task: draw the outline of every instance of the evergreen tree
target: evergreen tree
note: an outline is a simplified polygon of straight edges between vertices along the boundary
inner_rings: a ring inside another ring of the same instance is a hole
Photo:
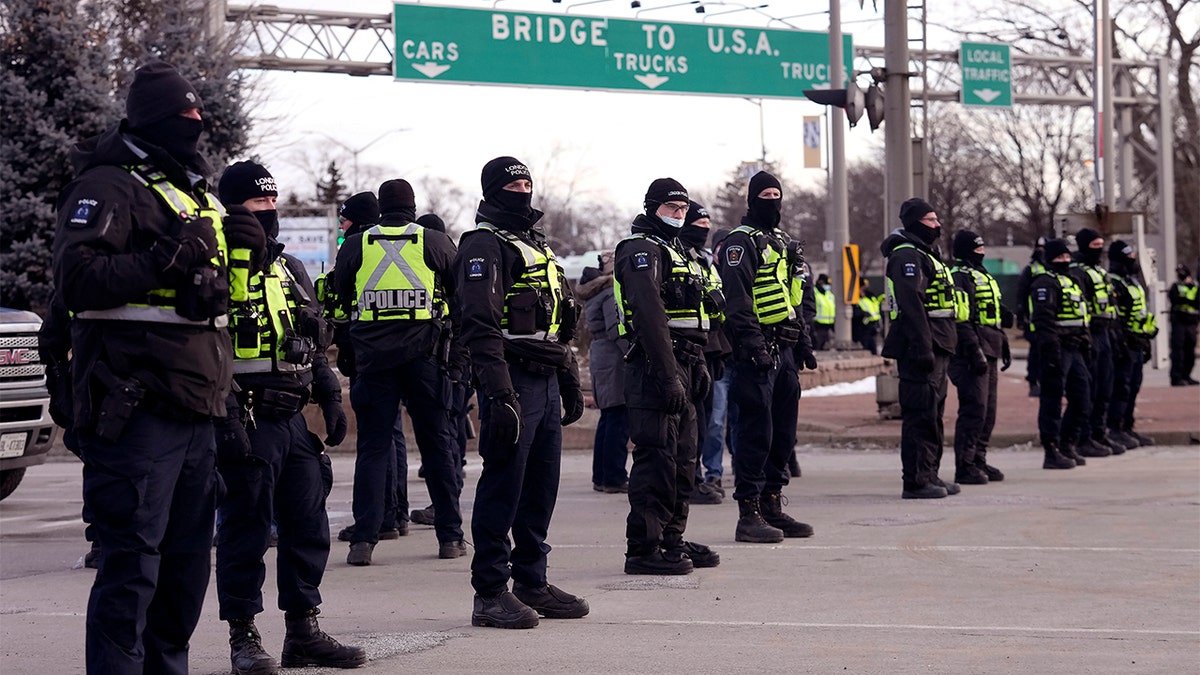
[[[45,311],[51,295],[51,255],[56,217],[55,202],[59,192],[74,177],[68,153],[77,140],[95,135],[120,118],[121,105],[113,95],[112,55],[109,49],[108,36],[92,5],[82,9],[74,0],[10,0],[0,5],[0,166],[0,301],[4,306]]]
[[[345,184],[341,171],[336,161],[331,161],[328,166],[325,179],[317,181],[316,190],[317,203],[331,205],[339,205],[350,196]]]

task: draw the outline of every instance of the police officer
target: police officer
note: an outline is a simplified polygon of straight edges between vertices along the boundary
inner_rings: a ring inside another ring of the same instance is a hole
[[[1033,248],[1029,264],[1023,268],[1018,278],[1016,293],[1016,308],[1015,312],[1018,326],[1028,344],[1026,381],[1029,387],[1029,397],[1038,398],[1041,390],[1036,376],[1040,369],[1040,361],[1036,344],[1029,327],[1029,290],[1033,280],[1037,276],[1045,273],[1044,252],[1046,237],[1038,237]]]
[[[630,436],[634,446],[629,491],[630,510],[626,524],[627,550],[624,571],[628,574],[688,574],[693,568],[719,565],[719,556],[706,546],[683,540],[695,473],[697,427],[695,404],[705,398],[712,383],[703,356],[709,323],[703,304],[706,291],[702,270],[676,237],[690,208],[686,188],[670,177],[652,181],[644,198],[644,211],[632,222],[632,234],[617,244],[614,261],[614,291],[621,317],[621,333],[632,343],[625,362],[626,402],[629,414]]]
[[[808,537],[814,533],[812,528],[781,511],[781,489],[789,483],[788,460],[794,446],[799,389],[795,362],[797,341],[805,341],[805,367],[816,368],[805,328],[797,312],[803,290],[793,284],[799,250],[779,227],[782,202],[781,182],[768,172],[758,172],[749,182],[748,209],[739,226],[723,239],[716,254],[726,303],[726,329],[734,350],[729,398],[735,480],[734,498],[738,501],[739,518],[735,531],[735,540],[756,543],[775,543],[786,537]]]
[[[942,498],[961,491],[956,483],[946,483],[937,476],[944,441],[943,422],[949,358],[957,349],[957,306],[950,267],[943,263],[934,244],[941,234],[941,224],[933,207],[922,199],[914,197],[903,202],[898,213],[903,227],[894,231],[882,242],[881,249],[886,259],[887,293],[891,323],[881,354],[897,361],[902,422],[901,453],[903,472],[902,499]]]
[[[1071,275],[1083,292],[1088,305],[1090,343],[1088,368],[1091,379],[1091,412],[1090,419],[1076,446],[1076,452],[1085,457],[1101,457],[1125,452],[1124,444],[1110,441],[1106,429],[1106,414],[1112,393],[1114,360],[1110,337],[1116,328],[1117,311],[1112,296],[1113,292],[1108,274],[1100,264],[1104,251],[1104,238],[1092,228],[1083,228],[1075,236],[1079,256],[1071,268]]]
[[[868,278],[863,278],[860,283],[860,300],[854,308],[853,315],[858,335],[856,339],[863,347],[873,355],[878,353],[878,346],[877,342],[881,323],[881,309],[883,296],[871,294]]]
[[[690,200],[688,212],[678,236],[686,251],[699,266],[704,278],[707,302],[704,307],[710,323],[703,354],[711,382],[707,396],[696,404],[698,460],[696,470],[696,486],[689,500],[690,504],[720,504],[726,493],[721,485],[726,389],[721,394],[721,443],[705,443],[709,428],[713,426],[713,414],[717,393],[717,383],[724,379],[725,363],[733,351],[722,327],[724,299],[720,278],[711,250],[707,246],[711,225],[711,216],[703,205]]]
[[[1197,341],[1197,327],[1200,322],[1200,297],[1198,287],[1186,265],[1180,264],[1176,268],[1177,280],[1170,288],[1168,294],[1170,305],[1170,356],[1171,368],[1170,381],[1172,386],[1200,385],[1200,381],[1193,379],[1191,375],[1195,361],[1195,352]]]
[[[1043,469],[1069,469],[1087,463],[1074,449],[1081,432],[1087,429],[1090,410],[1090,380],[1086,356],[1090,342],[1087,305],[1082,291],[1070,275],[1071,255],[1064,239],[1050,239],[1045,246],[1046,272],[1033,278],[1030,290],[1030,331],[1038,346],[1041,359],[1041,370],[1038,376],[1041,388],[1038,417],[1039,436],[1044,449]],[[1065,416],[1061,409],[1064,392],[1067,400]]]
[[[469,351],[479,394],[480,424],[479,452],[483,460],[471,525],[475,548],[471,578],[475,593],[471,625],[529,629],[537,625],[539,614],[548,618],[580,618],[589,612],[588,602],[547,583],[547,533],[557,496],[560,473],[562,426],[577,421],[584,410],[577,365],[567,344],[578,321],[561,266],[536,223],[544,214],[531,206],[533,183],[528,167],[514,157],[502,156],[487,162],[481,173],[482,200],[476,214],[477,228],[462,235],[455,268],[461,292],[462,340]],[[507,591],[511,576],[514,590]]]
[[[1109,246],[1110,269],[1121,331],[1116,343],[1117,364],[1114,380],[1115,385],[1107,416],[1109,434],[1128,448],[1154,445],[1154,439],[1134,430],[1134,410],[1143,379],[1143,365],[1151,357],[1151,342],[1158,332],[1156,316],[1149,310],[1147,292],[1141,280],[1141,272],[1134,248],[1118,239]]]
[[[369,566],[384,518],[386,473],[395,451],[393,436],[401,400],[409,412],[436,515],[435,526],[441,559],[465,556],[452,449],[455,442],[454,426],[450,418],[451,386],[446,371],[450,330],[448,311],[455,287],[451,266],[455,255],[454,245],[445,234],[415,224],[415,197],[409,182],[399,179],[384,182],[379,188],[380,224],[348,237],[337,255],[335,286],[348,312],[352,312],[349,332],[355,356],[357,375],[351,387],[351,402],[357,417],[358,438],[353,501],[354,522],[347,564]],[[397,469],[396,482],[405,479]]]
[[[84,458],[84,511],[91,516],[102,559],[88,600],[86,650],[87,672],[186,673],[189,640],[200,615],[209,576],[214,515],[219,493],[212,418],[223,417],[233,369],[226,311],[230,298],[246,299],[245,276],[261,264],[265,242],[259,223],[241,206],[224,212],[202,178],[210,169],[196,149],[203,130],[202,103],[194,87],[166,62],[153,61],[136,70],[126,104],[126,118],[107,131],[74,147],[71,157],[80,175],[60,193],[54,256],[55,290],[70,313],[75,429]]]
[[[362,648],[342,645],[320,629],[316,618],[321,600],[320,587],[331,544],[325,500],[332,483],[332,470],[320,440],[309,431],[302,410],[310,400],[321,406],[329,446],[339,445],[347,431],[340,383],[325,356],[330,337],[307,272],[299,260],[285,253],[278,241],[277,183],[265,167],[249,160],[229,165],[217,186],[222,203],[247,207],[264,229],[268,248],[262,271],[249,277],[248,300],[230,304],[235,390],[227,401],[228,415],[217,422],[217,466],[227,488],[217,537],[216,576],[221,619],[229,622],[232,673],[278,673],[276,661],[263,649],[254,617],[263,611],[262,587],[266,572],[264,559],[273,522],[278,527],[277,566],[278,605],[285,613],[286,631],[281,659],[283,667],[355,667],[367,661]]]
[[[999,371],[1007,370],[1011,365],[1011,356],[1007,339],[1002,327],[1001,293],[996,280],[983,265],[985,251],[983,238],[968,230],[959,230],[953,240],[954,265],[952,273],[957,287],[963,294],[960,298],[969,309],[969,320],[957,323],[958,346],[949,363],[948,374],[958,393],[959,406],[955,429],[955,482],[961,484],[981,484],[1003,480],[1005,474],[986,462],[986,453],[996,418],[998,376],[997,361],[1001,363]]]
[[[836,302],[828,276],[823,273],[817,276],[817,281],[814,287],[816,314],[813,322],[812,341],[814,350],[825,350],[829,345],[829,341],[834,334],[836,314]]]

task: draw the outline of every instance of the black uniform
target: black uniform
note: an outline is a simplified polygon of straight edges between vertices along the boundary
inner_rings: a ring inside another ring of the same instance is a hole
[[[1197,286],[1186,267],[1180,265],[1177,271],[1179,280],[1172,285],[1168,293],[1170,304],[1170,379],[1173,386],[1198,384],[1197,380],[1192,378],[1197,342],[1197,328],[1200,323],[1200,298]]]
[[[1031,397],[1038,395],[1039,387],[1037,377],[1041,367],[1037,345],[1029,329],[1029,290],[1033,280],[1037,276],[1045,272],[1045,266],[1043,262],[1043,252],[1044,240],[1039,237],[1039,242],[1031,256],[1030,263],[1022,269],[1018,279],[1014,306],[1017,325],[1021,330],[1028,344],[1026,381],[1029,385]]]
[[[441,548],[439,554],[448,558],[463,539],[456,459],[457,427],[450,417],[452,389],[448,372],[449,316],[427,320],[396,319],[351,321],[349,332],[357,372],[351,387],[351,402],[356,414],[358,433],[353,505],[355,521],[350,543],[378,543],[380,528],[394,526],[384,522],[387,469],[395,460],[398,412],[402,400],[410,416],[435,512],[435,528]],[[436,285],[451,302],[457,288],[452,266],[456,252],[453,242],[442,232],[422,228],[424,235],[423,264],[434,273]],[[363,237],[373,237],[371,228],[347,238],[337,254],[335,285],[348,313],[359,291],[356,281],[362,264]],[[391,208],[381,187],[382,228],[402,228],[412,224],[416,214],[411,206]],[[405,243],[384,238],[368,240],[375,246]],[[396,468],[396,483],[407,480]]]
[[[702,352],[707,339],[702,303],[705,286],[698,274],[689,278],[672,278],[673,260],[692,260],[674,237],[676,233],[656,217],[643,214],[634,219],[631,236],[617,245],[614,261],[614,276],[619,288],[622,316],[633,346],[625,362],[625,394],[629,415],[630,438],[634,446],[629,488],[630,513],[627,519],[627,573],[641,561],[666,556],[671,563],[685,553],[683,537],[687,522],[688,499],[692,492],[697,450],[696,401],[703,401],[711,384]],[[679,314],[691,310],[688,319],[675,319],[679,327],[668,327],[668,308]]]
[[[1079,464],[1074,447],[1087,429],[1091,403],[1091,387],[1087,356],[1090,346],[1090,335],[1079,317],[1086,317],[1086,308],[1081,290],[1072,281],[1070,287],[1064,286],[1063,279],[1069,279],[1067,263],[1047,263],[1047,272],[1034,278],[1030,288],[1031,330],[1041,354],[1041,370],[1038,377],[1041,387],[1038,421],[1039,435],[1047,456],[1045,464],[1054,465],[1057,461],[1055,451]],[[1050,247],[1061,239],[1047,242],[1047,258],[1055,250]],[[1067,402],[1065,415],[1062,410],[1062,399],[1065,392]],[[1071,468],[1048,466],[1045,468]]]
[[[130,119],[73,149],[72,160],[81,175],[60,193],[54,260],[56,292],[70,312],[75,428],[84,457],[84,511],[91,516],[102,559],[88,603],[86,656],[89,672],[186,673],[188,642],[200,615],[209,576],[214,515],[220,488],[215,468],[213,418],[223,415],[231,378],[231,343],[223,321],[228,297],[227,247],[218,247],[219,217],[199,175],[208,168],[193,152],[203,123],[178,114],[200,105],[193,89],[169,66],[158,61],[139,69],[129,96]],[[226,218],[225,239],[259,257],[263,241],[234,235]],[[128,135],[137,121],[140,138]],[[173,299],[157,290],[176,290]]]
[[[512,178],[497,178],[489,189],[489,168],[498,163],[529,174],[515,158],[497,158],[484,169],[484,194],[489,200],[480,203],[476,217],[478,228],[463,235],[455,264],[462,321],[462,344],[468,349],[477,386],[480,415],[479,451],[484,463],[477,487],[471,527],[475,549],[470,580],[476,592],[472,624],[524,628],[537,625],[537,615],[530,608],[547,616],[576,617],[587,614],[587,602],[571,596],[571,609],[562,614],[529,604],[536,589],[554,589],[547,580],[548,529],[557,498],[560,473],[562,425],[577,420],[582,411],[578,367],[567,344],[577,321],[572,303],[564,297],[556,301],[548,286],[565,282],[549,278],[562,273],[541,231],[533,227],[542,214],[525,204],[504,207],[489,198]],[[514,583],[514,593],[506,591],[510,576]],[[532,266],[527,265],[526,255],[538,258]],[[567,417],[562,417],[560,403],[567,408]]]
[[[885,358],[896,359],[899,377],[899,395],[902,417],[901,456],[903,471],[904,492],[911,496],[946,496],[933,488],[944,487],[937,474],[944,440],[943,418],[947,386],[947,372],[950,356],[956,352],[958,339],[955,316],[932,316],[928,305],[941,262],[937,251],[911,230],[895,230],[880,246],[887,261],[886,274],[893,317],[881,353]],[[934,311],[945,312],[944,306]]]

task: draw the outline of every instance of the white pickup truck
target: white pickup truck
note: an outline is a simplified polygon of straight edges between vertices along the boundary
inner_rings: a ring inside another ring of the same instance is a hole
[[[42,320],[32,312],[0,308],[0,500],[9,496],[19,485],[28,467],[43,463],[53,443],[56,429],[49,412],[49,394],[46,387],[45,368],[39,357],[37,335]]]

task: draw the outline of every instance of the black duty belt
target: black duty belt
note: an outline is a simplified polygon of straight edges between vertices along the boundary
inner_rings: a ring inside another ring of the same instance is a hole
[[[307,405],[309,398],[309,392],[305,389],[300,391],[265,388],[243,390],[237,394],[239,402],[243,408],[250,408],[256,413],[266,413],[278,417],[290,416],[301,411]]]
[[[506,359],[509,364],[531,373],[539,375],[549,375],[554,374],[559,370],[557,366],[532,360],[524,357],[516,357],[510,355]]]
[[[698,344],[684,338],[671,338],[672,349],[676,358],[680,363],[693,364],[703,362],[704,358],[703,347]]]
[[[783,323],[775,325],[762,326],[762,332],[765,340],[781,347],[788,347],[798,342],[800,335],[800,327],[796,325]]]

